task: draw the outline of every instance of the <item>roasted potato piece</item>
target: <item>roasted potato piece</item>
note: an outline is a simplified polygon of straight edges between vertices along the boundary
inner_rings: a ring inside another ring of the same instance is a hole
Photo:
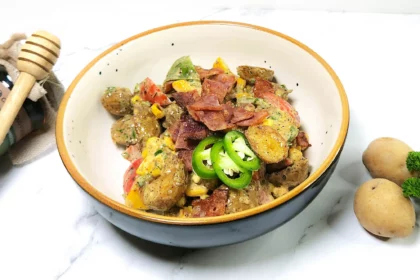
[[[180,120],[182,113],[184,112],[180,106],[179,106],[175,103],[171,103],[170,105],[164,108],[165,115],[165,119],[162,124],[162,125],[164,128],[168,128],[172,126],[176,121]]]
[[[285,100],[287,101],[288,99],[288,95],[294,91],[290,89],[289,89],[283,84],[272,83],[276,96],[277,95],[281,97]]]
[[[378,178],[369,180],[361,185],[356,192],[354,199],[354,212],[359,222],[366,230],[375,235],[383,237],[392,238],[396,237],[403,238],[411,235],[415,226],[416,216],[413,204],[409,198],[404,197],[401,187],[387,179]]]
[[[245,134],[253,150],[258,156],[262,160],[266,163],[276,163],[281,161],[288,156],[288,146],[287,142],[276,130],[271,127],[262,125],[256,126],[251,126],[246,130]]]
[[[150,209],[161,211],[166,211],[173,207],[183,196],[187,185],[187,173],[182,162],[175,153],[170,152],[165,155],[165,163],[162,170],[161,175],[152,181],[144,185],[143,190],[143,200],[145,205]]]
[[[239,212],[259,206],[257,192],[255,186],[251,185],[245,189],[234,189],[230,188],[228,195],[228,201],[226,207],[226,214],[234,213]]]
[[[246,80],[251,83],[255,83],[255,80],[257,77],[265,80],[272,81],[274,76],[274,71],[269,69],[259,67],[249,66],[244,65],[242,66],[238,66],[237,69],[238,74],[242,79]]]
[[[307,178],[309,174],[309,164],[308,159],[304,158],[296,162],[292,165],[283,170],[269,174],[268,180],[277,187],[282,186],[288,188],[289,190],[297,186],[303,182]]]
[[[108,87],[103,95],[102,94],[101,102],[104,108],[110,113],[117,116],[123,116],[127,114],[131,114],[133,109],[131,105],[130,101],[133,96],[129,88],[113,87]]]
[[[127,146],[136,144],[140,143],[141,144],[150,137],[155,136],[159,136],[161,132],[160,126],[156,118],[152,115],[147,115],[143,117],[130,115],[126,115],[122,118],[121,118],[114,123],[111,128],[111,136],[114,143]]]

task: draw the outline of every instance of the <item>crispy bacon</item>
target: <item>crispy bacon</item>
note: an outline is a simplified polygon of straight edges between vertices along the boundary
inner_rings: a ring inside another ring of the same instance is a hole
[[[232,121],[231,122],[235,124],[236,123],[246,120],[250,119],[254,116],[254,112],[246,110],[245,108],[239,107],[234,109]]]
[[[179,131],[178,138],[181,137],[187,139],[192,139],[199,140],[203,139],[208,136],[209,131],[206,126],[193,120],[190,116],[187,116],[182,119]]]
[[[256,79],[253,91],[255,96],[261,98],[266,94],[269,93],[275,94],[274,86],[273,86],[271,82],[260,78],[256,78]]]
[[[198,100],[194,103],[188,106],[188,109],[197,111],[204,110],[213,110],[218,111],[223,110],[223,108],[220,104],[218,99],[217,96],[213,95],[205,95]]]
[[[264,120],[269,114],[267,111],[257,111],[259,112],[255,112],[252,118],[238,122],[237,121],[236,125],[241,126],[248,126],[257,125],[263,122]]]
[[[229,85],[219,81],[209,79],[205,78],[203,83],[202,86],[202,96],[213,95],[217,96],[219,103],[222,103],[226,95],[229,91]]]
[[[177,120],[173,125],[168,128],[168,132],[170,133],[172,141],[176,142],[176,141],[178,137],[179,132],[181,124],[181,120]]]
[[[210,78],[213,80],[221,82],[226,88],[228,93],[231,91],[236,83],[236,78],[234,75],[228,74],[220,74]]]
[[[188,139],[182,137],[178,137],[175,144],[175,148],[177,151],[182,150],[194,150],[195,148],[198,144],[200,140]]]
[[[193,150],[181,150],[179,151],[178,152],[178,158],[180,158],[182,160],[187,171],[192,171],[192,158]]]
[[[200,77],[201,80],[203,80],[206,78],[220,74],[223,74],[224,72],[223,70],[218,68],[206,69],[202,68],[199,66],[195,66],[195,68]]]
[[[311,145],[308,140],[306,135],[307,134],[302,131],[300,131],[297,136],[296,139],[296,144],[302,148],[302,150],[306,150],[309,147],[311,147]]]
[[[188,106],[196,102],[199,98],[199,96],[196,90],[192,90],[194,91],[186,92],[174,92],[172,95],[177,105],[178,105],[183,109],[185,110],[187,107]]]
[[[212,131],[218,131],[227,129],[233,127],[233,125],[227,122],[223,111],[197,111],[197,114],[201,122],[202,122]]]
[[[203,217],[220,216],[225,214],[227,200],[228,198],[228,189],[224,186],[222,186],[217,189],[213,191],[212,195],[205,199],[196,199],[192,201],[192,217]]]

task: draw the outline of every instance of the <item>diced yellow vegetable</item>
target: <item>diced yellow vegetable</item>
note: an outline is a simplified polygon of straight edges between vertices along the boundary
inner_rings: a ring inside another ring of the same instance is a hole
[[[165,115],[164,111],[161,108],[159,104],[156,103],[152,105],[151,108],[152,113],[156,116],[157,119],[160,119],[164,117]]]
[[[131,98],[131,103],[134,104],[138,103],[141,99],[139,95],[135,95],[135,96]]]
[[[184,80],[179,80],[172,83],[172,87],[178,92],[188,92],[194,90],[194,89],[188,81]]]
[[[125,200],[126,205],[132,208],[146,210],[147,208],[147,207],[144,203],[137,188],[132,188],[128,194]]]
[[[154,144],[157,143],[158,139],[158,137],[154,136],[149,138],[148,139],[146,143],[147,150],[148,148],[149,150],[151,146],[152,148]]]
[[[297,148],[293,147],[289,149],[289,158],[294,162],[296,162],[302,159],[303,155],[301,151]]]
[[[226,74],[232,74],[232,73],[227,65],[221,57],[218,57],[215,62],[214,61],[213,68],[215,68],[222,69],[225,73]]]
[[[179,207],[183,207],[185,205],[186,201],[186,200],[185,196],[181,196],[183,197],[175,204]],[[182,209],[181,210],[182,212]]]
[[[170,137],[164,137],[164,143],[169,149],[174,150],[175,150],[175,145]]]
[[[199,183],[201,179],[197,174],[193,173],[192,176],[192,178],[191,178],[194,183],[198,184]]]
[[[200,198],[201,199],[203,200],[209,197],[209,195],[205,194],[206,195],[201,195]]]
[[[241,93],[245,91],[244,90],[246,85],[246,80],[243,79],[239,77],[237,77],[236,81],[237,79],[236,89],[238,93],[241,92]]]
[[[153,177],[157,177],[160,176],[161,172],[162,171],[158,168],[154,168],[152,171],[152,175]]]
[[[273,120],[271,119],[265,119],[263,123],[263,125],[268,126],[272,126],[273,124]]]
[[[142,157],[143,159],[147,157],[148,153],[148,150],[146,149],[145,148],[142,152]]]
[[[205,186],[193,183],[188,186],[186,191],[186,195],[190,197],[196,197],[200,196],[205,195],[207,194],[208,190]]]
[[[239,100],[239,98],[244,98],[251,97],[253,96],[246,92],[240,92],[236,94],[236,96]]]

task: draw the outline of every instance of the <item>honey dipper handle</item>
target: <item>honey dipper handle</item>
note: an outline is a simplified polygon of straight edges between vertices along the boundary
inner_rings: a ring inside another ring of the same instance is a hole
[[[22,47],[17,60],[17,69],[21,72],[16,82],[3,107],[0,111],[0,144],[2,144],[9,130],[29,93],[36,81],[46,78],[56,62],[59,56],[61,48],[61,42],[57,37],[43,30],[33,33]]]
[[[19,76],[14,86],[5,103],[0,111],[0,144],[3,142],[7,134],[23,104],[28,94],[31,90],[36,80],[32,75],[22,72]]]

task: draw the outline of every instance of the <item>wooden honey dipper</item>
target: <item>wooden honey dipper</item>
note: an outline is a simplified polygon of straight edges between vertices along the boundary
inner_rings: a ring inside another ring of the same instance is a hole
[[[17,68],[20,72],[20,74],[4,104],[0,112],[0,144],[3,142],[8,132],[19,112],[24,102],[31,90],[37,80],[41,80],[47,77],[59,57],[61,45],[60,40],[55,36],[45,31],[37,31],[30,36],[22,47],[17,62]]]

